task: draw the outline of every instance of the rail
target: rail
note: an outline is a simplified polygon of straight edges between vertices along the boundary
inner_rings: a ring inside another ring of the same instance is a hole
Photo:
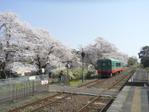
[[[19,112],[19,111],[24,109],[28,107],[32,107],[35,106],[37,107],[34,109],[30,111],[33,112],[34,112],[41,109],[42,108],[46,107],[46,106],[56,102],[60,100],[62,100],[72,95],[73,94],[66,94],[66,96],[61,98],[55,99],[54,98],[62,95],[66,93],[57,93],[54,95],[50,96],[43,99],[38,100],[34,102],[30,103],[20,107],[8,110],[10,111],[8,112]],[[88,87],[89,86],[90,87],[95,84],[104,82],[105,80],[100,79],[102,80],[97,80],[91,81],[85,84],[79,86],[79,88]],[[37,105],[39,104],[39,106],[36,106]],[[52,100],[53,99],[55,100]],[[43,105],[40,105],[41,104]]]
[[[130,76],[127,76],[123,77],[119,80],[110,86],[106,89],[101,92],[99,96],[96,97],[87,104],[77,111],[80,112],[86,112],[87,107],[94,103],[96,100],[100,99],[101,96],[102,98],[101,94],[108,90],[109,90],[115,87],[116,86],[122,81],[127,78],[128,81],[129,77]],[[108,103],[104,106],[103,106],[99,112],[104,112],[109,106],[112,102],[113,99],[110,99]]]

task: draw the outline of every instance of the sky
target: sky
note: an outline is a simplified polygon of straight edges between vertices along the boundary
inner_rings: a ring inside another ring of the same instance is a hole
[[[0,0],[0,13],[7,12],[14,12],[22,20],[29,23],[34,27],[42,28],[47,29],[50,33],[55,39],[61,41],[65,45],[71,48],[78,48],[94,42],[95,38],[101,37],[115,45],[120,51],[129,55],[130,56],[137,56],[138,53],[142,46],[149,45],[149,0]]]

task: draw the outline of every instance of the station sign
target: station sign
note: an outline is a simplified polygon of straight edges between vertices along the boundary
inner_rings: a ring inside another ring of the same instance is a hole
[[[29,80],[35,80],[36,78],[36,76],[31,76],[30,75]]]
[[[48,84],[48,80],[41,80],[41,85],[47,85]]]

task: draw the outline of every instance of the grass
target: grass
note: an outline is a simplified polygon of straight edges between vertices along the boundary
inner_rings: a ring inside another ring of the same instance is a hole
[[[77,87],[81,85],[89,82],[95,79],[87,79],[83,81],[85,82],[82,82],[82,79],[77,79],[79,80],[73,80],[69,81],[70,86],[75,87]]]
[[[121,74],[126,75],[132,74],[136,71],[137,67],[130,67],[128,68],[121,73]]]
[[[70,83],[70,86],[76,87],[80,85],[82,82],[82,80],[72,80],[68,83]]]

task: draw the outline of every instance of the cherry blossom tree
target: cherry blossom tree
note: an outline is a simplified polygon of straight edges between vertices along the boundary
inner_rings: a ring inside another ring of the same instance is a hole
[[[85,62],[94,66],[95,68],[96,64],[96,63],[98,59],[107,58],[115,58],[121,60],[123,62],[127,63],[128,57],[128,56],[124,54],[119,52],[117,48],[114,46],[116,45],[114,45],[100,37],[99,37],[95,39],[95,42],[89,45],[84,48],[86,56],[85,57]]]
[[[11,27],[5,23],[1,24],[0,28],[0,32],[2,29],[3,35],[0,35],[4,37],[4,41],[0,43],[1,48],[0,49],[0,55],[1,53],[0,58],[0,72],[1,70],[0,74],[0,78],[5,78],[10,77],[10,69],[9,71],[8,66],[11,62],[12,63],[13,60],[12,59],[14,56],[15,50],[11,44],[10,46],[11,31]]]
[[[77,67],[81,65],[81,49],[77,51],[78,50],[73,50],[65,46],[60,42],[54,39],[48,31],[44,29],[31,27],[31,25],[19,19],[14,13],[11,12],[7,13],[0,14],[0,56],[1,72],[5,69],[11,70],[17,72],[18,68],[21,71],[26,72],[20,69],[26,68],[30,67],[30,71],[35,70],[40,74],[42,68],[53,69],[59,68],[59,64],[63,68],[65,68],[65,62],[71,61],[73,66]],[[91,65],[96,66],[96,61],[99,59],[106,57],[111,57],[119,59],[123,61],[123,62],[127,62],[128,58],[128,56],[118,51],[118,50],[114,45],[100,37],[98,37],[95,41],[95,42],[84,47],[85,56],[84,61],[86,65],[87,66]]]
[[[19,65],[23,64],[25,66],[33,65],[36,67],[37,71],[43,67],[51,66],[55,68],[59,66],[59,63],[62,63],[61,65],[64,66],[63,61],[72,60],[74,59],[74,55],[71,53],[71,49],[70,49],[66,47],[60,42],[54,39],[47,30],[33,27],[27,23],[26,22],[22,22],[14,13],[8,12],[10,13],[6,13],[0,14],[0,26],[2,26],[2,30],[1,29],[0,36],[0,40],[2,44],[2,46],[8,47],[9,46],[15,50],[15,53],[13,59],[11,56],[11,60],[12,60]],[[13,66],[13,62],[8,64],[9,69],[14,70],[14,71],[17,70],[17,65],[16,63],[14,68]],[[7,28],[4,28],[3,26],[7,26]],[[3,55],[4,55],[4,53],[0,53]],[[35,70],[34,68],[33,66],[33,70]],[[11,32],[10,33],[10,34],[7,33]],[[10,35],[11,33],[11,37]]]

